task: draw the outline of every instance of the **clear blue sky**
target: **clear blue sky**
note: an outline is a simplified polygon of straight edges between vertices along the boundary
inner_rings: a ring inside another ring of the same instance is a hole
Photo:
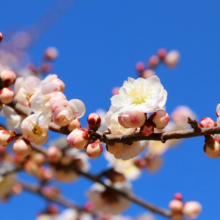
[[[50,45],[58,48],[60,54],[59,58],[55,63],[55,72],[66,84],[65,94],[70,98],[77,98],[84,101],[87,109],[86,115],[101,107],[107,109],[110,104],[110,91],[115,86],[121,86],[126,77],[137,77],[134,69],[135,63],[140,60],[144,61],[160,47],[179,50],[181,54],[181,60],[179,66],[174,70],[169,71],[162,66],[158,69],[157,73],[168,93],[167,111],[171,112],[177,105],[187,105],[194,110],[200,119],[206,116],[215,117],[215,109],[220,100],[218,96],[219,92],[220,68],[220,18],[219,13],[220,1],[212,0],[186,0],[182,1],[166,0],[157,1],[143,0],[76,0],[75,4],[29,51],[34,62],[39,63],[43,50]],[[169,202],[175,192],[183,193],[185,200],[198,200],[203,206],[203,211],[199,218],[200,220],[217,219],[220,215],[220,178],[219,173],[220,159],[212,160],[203,153],[203,137],[186,140],[176,148],[167,152],[164,156],[164,165],[159,173],[151,175],[144,172],[139,180],[133,183],[135,193],[145,199],[162,207],[167,208]],[[21,29],[36,22],[43,13],[54,1],[21,0],[17,1],[7,0],[0,3],[1,10],[0,31],[4,31],[12,27]],[[20,196],[12,198],[10,202],[0,206],[0,217],[5,220],[20,219],[27,220],[34,219],[36,213],[44,208],[45,202],[40,198],[25,192]],[[92,184],[86,180],[81,179],[74,184],[61,186],[65,195],[82,204],[86,201],[84,190]],[[106,163],[103,158],[91,161],[93,165],[92,172],[98,172]],[[134,216],[145,211],[141,208],[134,205],[124,214]],[[157,220],[165,219],[158,215]],[[86,124],[85,116],[82,123]],[[28,179],[34,181],[33,177]],[[52,139],[56,135],[51,135]]]

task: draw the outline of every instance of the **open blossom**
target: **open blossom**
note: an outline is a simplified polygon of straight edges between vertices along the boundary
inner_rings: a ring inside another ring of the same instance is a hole
[[[98,211],[100,211],[104,213],[116,215],[121,213],[129,207],[131,202],[125,198],[121,196],[109,191],[105,189],[105,187],[98,183],[95,183],[87,193],[86,193],[90,201],[94,204],[94,208]],[[131,194],[131,185],[127,183],[115,183],[113,187],[114,187],[119,190],[128,194]]]
[[[157,76],[153,76],[147,79],[139,78],[136,80],[132,78],[129,77],[128,79],[129,80],[124,82],[123,86],[119,89],[119,94],[112,97],[111,100],[114,112],[137,111],[147,113],[153,112],[158,109],[162,108],[165,104],[167,99],[167,92],[164,88],[162,84],[161,85],[160,80]]]
[[[109,167],[113,167],[115,171],[116,171],[123,174],[127,180],[134,180],[138,178],[140,176],[141,172],[139,168],[134,164],[134,159],[126,160],[116,159],[113,155],[106,151],[105,151],[104,155],[106,160],[108,160],[109,164],[108,165]]]
[[[14,100],[20,104],[24,106],[29,107],[29,100],[31,96],[40,90],[40,81],[37,77],[31,76],[27,76],[25,77],[21,77],[17,78],[17,79],[14,86],[15,95]]]
[[[80,213],[73,209],[67,209],[65,210],[60,214],[58,219],[56,220],[72,220],[76,219],[81,220],[91,220],[93,219],[92,216],[87,213],[81,212],[83,213]]]
[[[23,121],[21,125],[21,130],[23,135],[25,139],[38,145],[41,145],[46,143],[48,139],[48,129],[49,129],[47,124],[39,126],[36,121],[37,117],[35,114],[33,114],[29,116],[24,120]]]

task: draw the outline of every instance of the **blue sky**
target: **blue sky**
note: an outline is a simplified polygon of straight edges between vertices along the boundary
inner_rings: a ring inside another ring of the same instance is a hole
[[[65,94],[69,99],[76,98],[83,100],[87,107],[86,115],[100,108],[107,109],[110,104],[111,89],[115,86],[121,86],[128,77],[137,77],[134,67],[137,61],[146,61],[149,56],[154,54],[159,47],[164,47],[169,50],[176,49],[181,52],[181,59],[177,68],[173,70],[168,70],[162,66],[157,69],[157,73],[163,85],[168,92],[167,111],[171,112],[177,105],[187,105],[194,110],[200,119],[206,116],[216,119],[215,110],[218,103],[220,62],[220,30],[220,20],[219,13],[220,1],[212,0],[208,1],[200,0],[191,1],[187,0],[181,1],[168,0],[164,1],[136,0],[76,0],[74,6],[41,38],[30,48],[30,54],[34,63],[39,63],[44,49],[49,46],[54,46],[58,48],[60,56],[55,63],[54,71],[66,84]],[[144,172],[139,180],[133,183],[135,193],[145,199],[162,207],[167,208],[169,202],[175,192],[183,193],[185,200],[198,200],[203,206],[203,211],[199,218],[200,220],[215,219],[220,215],[219,205],[220,201],[219,194],[220,177],[219,173],[220,159],[209,159],[203,152],[203,137],[186,140],[176,148],[167,152],[164,156],[164,167],[156,174],[148,174]],[[0,31],[4,32],[10,28],[22,29],[36,22],[39,18],[54,1],[50,0],[44,1],[27,0],[13,1],[9,0],[0,2],[1,12]],[[9,203],[0,205],[0,212],[3,220],[11,220],[17,217],[26,220],[34,219],[36,213],[44,208],[45,200],[25,192],[20,196],[12,198]],[[68,197],[82,204],[87,200],[83,193],[91,184],[88,180],[81,179],[72,185],[62,185],[63,192]],[[92,172],[97,173],[101,168],[107,164],[102,157],[92,161]],[[144,212],[143,208],[134,205],[124,214],[134,216]],[[55,134],[51,134],[51,139],[55,138]],[[165,219],[157,215],[158,220]],[[81,122],[86,123],[86,116]],[[29,177],[30,181],[35,179]]]

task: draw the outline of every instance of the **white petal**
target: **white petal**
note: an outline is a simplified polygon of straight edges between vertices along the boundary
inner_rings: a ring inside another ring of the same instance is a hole
[[[76,117],[79,118],[81,118],[85,113],[85,107],[84,103],[80,100],[76,99],[71,99],[73,100],[68,101],[74,104],[77,109]]]

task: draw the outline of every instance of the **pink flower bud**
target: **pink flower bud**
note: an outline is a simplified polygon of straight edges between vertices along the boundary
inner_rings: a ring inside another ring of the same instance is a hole
[[[122,151],[124,147],[124,144],[122,143],[115,143],[111,144],[107,144],[106,148],[108,152],[114,155],[120,154]]]
[[[183,214],[188,217],[191,218],[195,219],[199,215],[202,210],[202,208],[201,204],[196,201],[188,201],[190,202],[186,202],[183,207]]]
[[[52,162],[56,163],[56,162],[60,161],[63,155],[61,149],[59,147],[55,146],[50,146],[47,150],[47,156],[49,161]]]
[[[7,145],[13,141],[15,137],[15,132],[8,130],[0,130],[0,145],[6,146]]]
[[[146,136],[149,136],[153,134],[154,132],[154,127],[151,121],[146,121],[143,126],[142,126],[140,131],[141,133],[142,134]]]
[[[119,94],[120,87],[114,87],[111,92],[112,94],[112,96]]]
[[[57,58],[58,56],[58,50],[54,47],[50,47],[46,49],[44,56],[46,60],[53,60]]]
[[[8,87],[14,84],[15,80],[16,80],[16,76],[14,72],[10,70],[5,70],[1,72],[0,76],[4,86],[7,87]]]
[[[201,120],[199,124],[199,126],[203,128],[214,127],[214,122],[210,117],[206,117],[202,119]]]
[[[7,87],[8,88],[4,88],[0,90],[0,101],[4,104],[8,104],[12,102],[14,97],[14,93],[13,90]]]
[[[143,72],[145,68],[145,64],[142,62],[138,62],[136,65],[136,69],[139,73]]]
[[[99,126],[100,128],[101,123],[101,119],[99,115],[95,113],[91,113],[87,118],[87,121],[90,129],[95,130],[95,131],[98,130]]]
[[[175,67],[177,64],[180,58],[180,55],[178,51],[174,50],[172,51],[171,51],[168,53],[167,54],[164,61],[167,66],[171,68]]]
[[[134,160],[134,165],[140,169],[146,168],[147,164],[146,160],[142,158],[138,158]]]
[[[88,132],[81,128],[78,128],[74,130],[68,135],[67,140],[70,145],[71,146],[76,148],[80,150],[82,150],[87,146],[89,137],[88,134]]]
[[[35,153],[32,158],[32,159],[36,164],[41,165],[45,162],[45,156],[41,153]]]
[[[86,147],[86,151],[87,155],[91,158],[95,158],[99,157],[102,153],[103,151],[102,144],[100,142],[96,141],[97,142],[92,142],[94,143],[90,144]]]
[[[22,187],[20,183],[14,183],[14,185],[12,187],[12,193],[16,195],[20,194],[22,191]]]
[[[155,71],[151,69],[148,69],[144,71],[141,76],[146,79],[146,78],[150,78],[151,76],[155,75]]]
[[[51,63],[44,63],[41,67],[41,71],[42,73],[46,73],[51,72],[53,68],[51,67],[53,67]]]
[[[73,120],[67,125],[68,130],[72,131],[76,129],[77,128],[81,128],[81,126],[80,119],[78,118]]]
[[[151,56],[148,61],[148,64],[150,68],[152,68],[156,67],[159,63],[160,61],[158,56],[154,55],[155,56]]]
[[[174,198],[175,200],[179,200],[182,201],[183,199],[183,195],[180,193],[175,193]]]
[[[209,156],[211,158],[215,158],[219,157],[220,145],[218,140],[211,137],[212,138],[206,138],[205,140],[204,151],[208,157]]]
[[[14,154],[20,157],[24,157],[28,156],[31,152],[32,149],[29,141],[28,141],[23,138],[19,138],[21,139],[18,139],[15,141],[12,149]]]
[[[118,122],[119,120],[120,125],[126,128],[135,128],[143,126],[145,122],[146,118],[146,117],[145,113],[136,111],[128,111],[120,113],[118,117]]]
[[[147,170],[151,172],[155,172],[158,171],[162,164],[162,159],[159,155],[151,153],[148,153],[146,157],[147,166]]]
[[[166,56],[167,52],[166,49],[162,48],[160,48],[159,50],[158,48],[157,54],[161,60],[164,60]]]
[[[182,201],[178,200],[173,200],[169,203],[169,207],[172,212],[181,212],[183,207],[183,205]]]
[[[154,126],[159,129],[162,129],[168,124],[169,120],[169,116],[165,111],[161,109],[162,110],[159,110],[153,113],[149,118],[149,120],[153,122]]]
[[[28,160],[24,165],[24,170],[29,174],[33,175],[37,173],[38,171],[38,167],[36,163],[30,160]]]
[[[63,81],[57,78],[55,79],[53,79],[52,82],[53,83],[57,84],[59,87],[61,92],[63,92],[65,88],[65,85]]]
[[[0,43],[1,43],[3,39],[3,35],[0,31]]]

